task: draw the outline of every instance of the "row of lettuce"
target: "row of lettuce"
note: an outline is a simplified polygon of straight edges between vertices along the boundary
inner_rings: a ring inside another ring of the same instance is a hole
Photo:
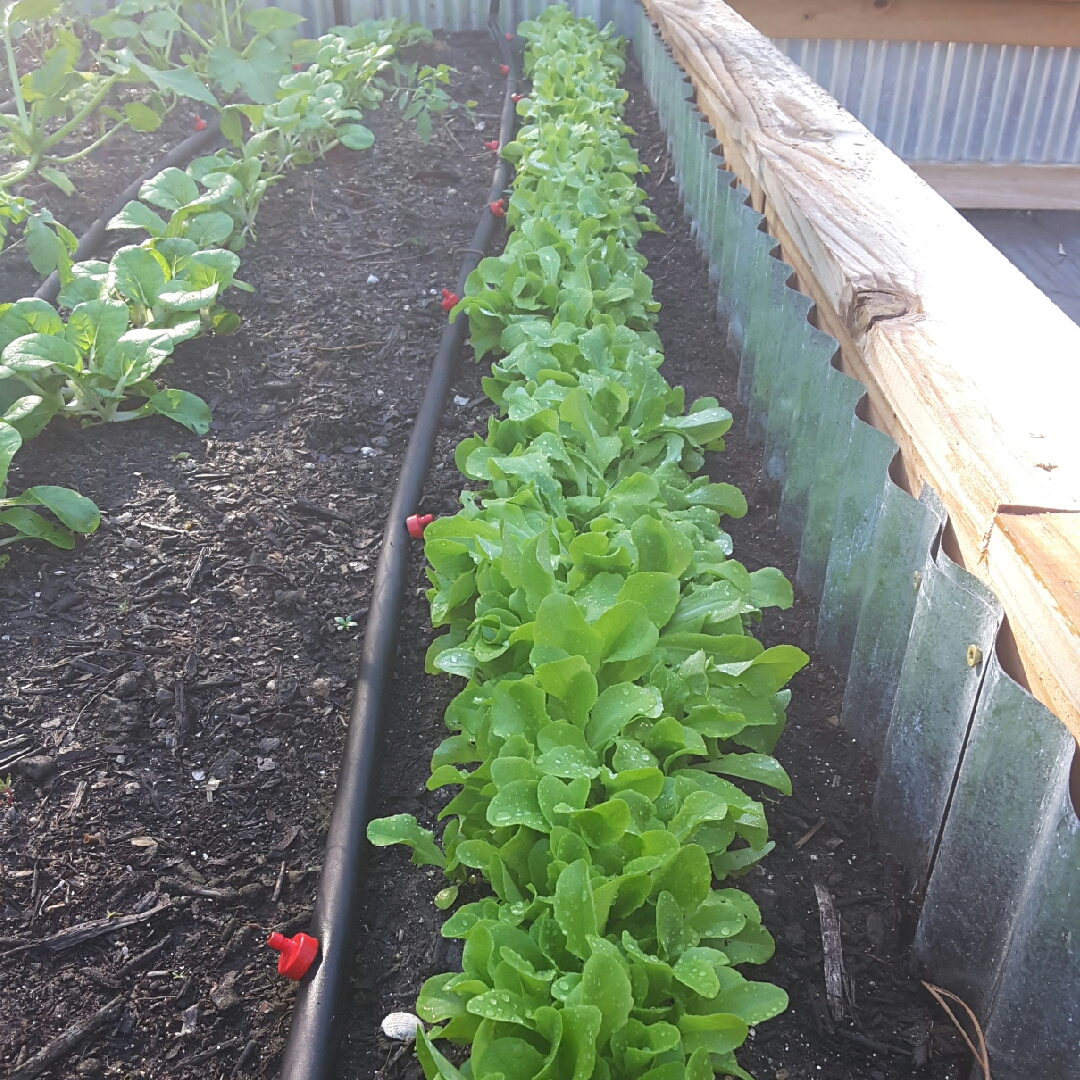
[[[155,414],[169,417],[199,435],[209,430],[211,412],[201,397],[163,385],[159,372],[179,342],[207,332],[232,333],[240,318],[221,303],[228,288],[251,289],[236,276],[243,247],[253,234],[257,210],[267,190],[291,168],[314,161],[339,144],[358,151],[374,144],[374,134],[360,122],[364,110],[377,106],[386,92],[379,74],[389,67],[396,50],[431,37],[422,27],[388,19],[335,30],[314,41],[293,41],[272,102],[228,104],[220,113],[221,130],[232,147],[195,159],[185,171],[172,167],[156,175],[108,226],[113,229],[142,231],[147,239],[120,248],[109,261],[71,262],[75,239],[58,225],[44,234],[52,239],[42,270],[55,265],[62,285],[56,306],[32,297],[0,306],[0,527],[0,548],[31,537],[70,549],[76,533],[93,533],[100,521],[95,503],[68,488],[42,484],[8,496],[6,484],[11,462],[24,441],[36,437],[55,416],[86,425],[129,421]],[[39,253],[51,242],[29,228],[26,242]],[[262,8],[260,26],[277,26]]]
[[[635,244],[655,224],[634,177],[642,170],[622,120],[622,42],[557,6],[518,30],[531,43],[525,61],[534,89],[517,107],[525,125],[503,153],[518,169],[507,217],[513,230],[503,256],[482,260],[453,316],[469,318],[474,351],[496,358],[484,389],[500,409],[484,437],[467,438],[457,447],[457,466],[473,484],[456,515],[433,521],[425,535],[433,626],[450,628],[431,645],[427,666],[468,680],[445,712],[450,734],[434,752],[428,790],[454,788],[440,842],[408,814],[370,822],[371,843],[409,845],[415,864],[441,867],[450,883],[435,899],[441,909],[466,899],[443,926],[443,936],[464,940],[461,971],[438,974],[423,985],[416,1011],[431,1028],[418,1034],[417,1051],[428,1080],[709,1080],[715,1073],[747,1077],[734,1058],[752,1026],[781,1013],[788,1001],[780,987],[748,979],[736,968],[768,960],[774,945],[750,896],[729,884],[772,849],[763,806],[735,782],[745,779],[789,794],[790,781],[771,753],[785,723],[786,683],[808,658],[791,645],[766,649],[748,632],[765,607],[791,605],[791,587],[776,569],[749,572],[735,560],[720,518],[746,513],[739,489],[699,475],[706,451],[720,450],[732,417],[711,398],[684,407],[683,391],[665,383],[650,282]],[[436,1047],[440,1038],[471,1048],[460,1069]],[[478,875],[493,893],[476,900]]]

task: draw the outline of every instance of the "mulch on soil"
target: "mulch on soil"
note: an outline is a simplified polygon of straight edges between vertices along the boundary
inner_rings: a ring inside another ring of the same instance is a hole
[[[0,806],[0,967],[8,991],[0,1002],[0,1068],[9,1069],[120,994],[123,1009],[56,1069],[56,1076],[207,1077],[274,1074],[295,987],[277,976],[266,933],[302,929],[310,916],[373,572],[390,496],[444,321],[440,289],[453,283],[491,182],[493,157],[482,145],[496,125],[503,83],[486,33],[441,37],[428,59],[455,67],[450,89],[458,100],[477,99],[481,132],[460,113],[424,147],[392,106],[368,116],[376,147],[291,174],[272,191],[260,211],[258,240],[243,251],[240,276],[257,290],[230,298],[244,320],[236,336],[184,342],[166,373],[170,384],[202,394],[215,413],[207,439],[160,418],[83,431],[56,424],[20,452],[10,480],[12,491],[41,481],[74,486],[103,507],[103,527],[73,552],[20,546],[0,576],[0,774],[13,776],[12,803]],[[454,388],[424,510],[451,512],[459,484],[446,454],[486,411],[474,368]],[[100,163],[95,193],[98,207],[111,199],[118,183]],[[33,283],[17,278],[17,251],[4,300],[32,291]],[[336,633],[333,616],[353,614],[360,629]],[[81,926],[87,938],[56,937]]]

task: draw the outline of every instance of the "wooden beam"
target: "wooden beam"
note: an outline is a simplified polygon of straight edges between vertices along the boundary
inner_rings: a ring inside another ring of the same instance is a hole
[[[782,38],[965,42],[1035,46],[1080,47],[1080,4],[1069,0],[732,0],[732,7],[768,37]]]
[[[952,206],[958,209],[1015,209],[1080,210],[1080,165],[1028,164],[1015,163],[995,164],[978,162],[950,163],[928,163],[912,162],[908,165]]]
[[[1068,554],[1080,512],[1080,441],[1076,437],[1075,403],[1080,397],[1080,330],[953,209],[767,39],[720,0],[644,0],[666,41],[695,87],[697,104],[715,129],[727,161],[746,188],[760,190],[769,228],[816,302],[824,325],[841,343],[844,367],[867,387],[871,420],[898,441],[913,492],[927,481],[941,495],[965,566],[995,589],[1005,606],[1033,692],[1080,737],[1080,610],[1061,601],[1074,587]],[[1034,532],[1032,511],[1046,530]]]

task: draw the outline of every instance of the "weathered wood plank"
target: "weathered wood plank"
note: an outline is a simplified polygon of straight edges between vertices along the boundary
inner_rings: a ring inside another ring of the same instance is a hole
[[[1005,209],[1080,210],[1080,165],[1010,163],[998,164],[979,162],[909,162],[910,167],[953,207],[959,209]]]
[[[930,188],[759,32],[720,0],[645,0],[647,8],[696,89],[698,106],[714,126],[728,162],[745,186],[759,193],[770,229],[819,307],[819,319],[841,342],[844,367],[868,387],[871,420],[899,442],[911,491],[927,480],[942,495],[963,561],[1001,595],[1035,694],[1080,736],[1080,646],[1075,619],[1066,608],[1045,603],[1066,589],[1060,557],[1047,555],[1039,581],[1021,565],[1037,561],[1038,537],[1024,537],[1024,560],[1016,543],[997,543],[995,528],[1002,507],[1038,509],[1059,518],[1080,510],[1080,440],[1075,437],[1080,381],[1080,330]],[[1043,643],[1061,641],[1072,662]]]
[[[776,38],[839,39],[977,43],[1069,47],[1080,47],[1080,4],[1066,0],[875,0],[733,0],[731,6],[765,35]]]

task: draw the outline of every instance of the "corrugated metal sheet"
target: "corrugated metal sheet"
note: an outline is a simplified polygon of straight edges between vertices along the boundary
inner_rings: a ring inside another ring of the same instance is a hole
[[[779,39],[774,42],[903,160],[925,162],[1012,162],[1072,164],[1080,162],[1080,49],[977,44]]]

